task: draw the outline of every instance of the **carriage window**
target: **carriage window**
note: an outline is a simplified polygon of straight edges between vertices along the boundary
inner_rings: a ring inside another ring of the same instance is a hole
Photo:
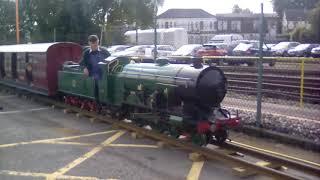
[[[17,79],[18,75],[17,70],[17,53],[12,53],[11,60],[12,60],[11,67],[12,78],[15,79]]]
[[[4,53],[0,53],[0,78],[1,78],[5,77],[5,70],[4,57]]]

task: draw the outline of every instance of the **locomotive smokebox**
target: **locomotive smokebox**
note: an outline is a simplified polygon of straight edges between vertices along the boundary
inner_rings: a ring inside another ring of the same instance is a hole
[[[201,102],[207,105],[214,106],[219,106],[219,105],[225,97],[227,89],[226,84],[226,79],[223,73],[220,69],[213,67],[208,67],[201,72],[199,77],[197,81],[197,86],[196,88],[198,96]]]
[[[212,107],[218,107],[224,98],[227,91],[226,78],[223,72],[217,67],[211,66],[212,67],[204,66],[200,68],[192,66],[182,68],[178,74],[178,77],[182,77],[192,79],[186,83],[177,82],[179,85],[177,89],[177,95],[184,101],[188,102],[192,102]]]

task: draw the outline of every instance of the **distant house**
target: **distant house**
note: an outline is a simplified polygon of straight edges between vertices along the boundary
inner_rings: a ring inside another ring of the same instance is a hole
[[[158,22],[157,26],[160,28],[170,28],[174,27],[179,28],[185,28],[188,33],[188,41],[190,44],[195,43],[200,43],[200,44],[208,42],[216,33],[216,30],[214,25],[216,22],[216,17],[213,15],[201,9],[169,9],[163,13],[158,16]]]
[[[218,35],[219,34],[226,34],[235,33],[240,34],[245,38],[243,39],[254,40],[259,39],[260,18],[261,14],[245,13],[230,13],[226,14],[216,14],[217,22],[216,27]],[[276,40],[277,28],[277,15],[275,14],[264,14],[265,19],[267,27],[266,28],[266,37],[265,37],[267,41],[274,41]]]
[[[282,32],[285,33],[291,32],[293,30],[297,27],[309,27],[310,25],[310,23],[308,21],[308,13],[306,10],[296,9],[288,9],[283,12],[282,27]]]
[[[188,35],[188,43],[205,43],[209,41],[214,35],[221,34],[241,34],[245,39],[252,40],[258,40],[259,38],[260,14],[246,13],[237,13],[219,14],[213,15],[201,9],[169,9],[163,13],[158,16],[158,24],[157,24],[159,28],[169,28],[174,27],[183,28],[187,29]],[[265,39],[270,42],[271,41],[276,41],[277,29],[277,15],[274,13],[270,14],[266,14],[264,15],[266,22],[267,27],[266,30],[266,35]]]

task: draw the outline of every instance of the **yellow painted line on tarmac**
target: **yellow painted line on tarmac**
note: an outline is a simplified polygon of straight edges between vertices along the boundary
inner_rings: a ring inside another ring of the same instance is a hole
[[[47,142],[42,142],[39,144],[55,144],[68,145],[72,145],[87,146],[91,146],[94,144],[88,143],[84,143],[74,142],[70,142],[56,141],[51,141]]]
[[[73,168],[77,166],[86,160],[90,158],[102,150],[102,149],[110,144],[127,132],[121,130],[112,136],[107,139],[103,142],[86,153],[65,166],[61,168],[49,176],[47,179],[48,180],[56,179],[56,177],[60,176],[71,170]]]
[[[281,114],[271,112],[267,112],[262,114],[271,114],[276,116],[285,117],[292,119],[294,119],[302,121],[312,121],[318,123],[319,123],[319,120],[312,119],[308,119],[299,117],[292,116]],[[227,106],[223,105],[223,107],[227,108],[231,108],[241,110],[252,112],[256,112],[256,110],[246,108],[233,106]]]
[[[107,146],[114,147],[122,147],[137,148],[160,148],[156,145],[151,145],[135,144],[110,144]]]
[[[21,113],[31,112],[38,111],[47,110],[51,108],[45,107],[42,108],[36,108],[32,109],[22,110],[8,111],[0,112],[0,115],[14,114]]]
[[[201,162],[193,162],[192,166],[186,179],[189,180],[198,180],[200,176],[201,171],[204,164],[204,161],[199,161]]]
[[[67,140],[75,139],[83,137],[88,137],[93,136],[106,134],[116,132],[116,130],[109,130],[111,131],[98,132],[94,133],[86,134],[75,136],[64,137],[58,138],[49,139],[39,140],[24,142],[14,143],[8,144],[4,144],[0,145],[0,148],[13,147],[13,146],[24,145],[32,144],[47,143],[58,141]]]
[[[252,149],[267,153],[275,155],[284,157],[290,159],[298,161],[309,164],[320,167],[320,164],[318,163],[317,163],[310,161],[302,159],[295,157],[280,153],[272,151],[259,148],[255,147],[249,145],[234,141],[229,142],[237,145]]]
[[[26,172],[12,171],[4,170],[0,170],[0,174],[3,175],[17,176],[34,177],[41,177],[48,178],[51,174],[46,173],[42,173]],[[77,180],[97,180],[100,178],[85,176],[76,176],[62,175],[55,178],[56,179],[60,179]],[[106,180],[115,180],[117,179],[110,178],[106,178]]]
[[[15,95],[3,95],[5,96],[0,96],[0,99],[3,99],[7,98],[18,97]]]

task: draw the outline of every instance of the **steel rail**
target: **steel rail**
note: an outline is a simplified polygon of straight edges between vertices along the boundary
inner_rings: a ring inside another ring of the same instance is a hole
[[[240,143],[234,143],[231,141],[222,146],[224,148],[231,150],[238,151],[245,154],[246,155],[251,155],[255,157],[261,158],[261,159],[270,161],[271,163],[280,164],[278,165],[289,167],[298,170],[303,170],[303,171],[313,175],[318,176],[320,175],[320,164],[318,164],[311,162],[302,162],[296,158],[288,156],[284,157],[283,155],[279,155],[279,153],[271,153],[264,150],[264,152],[261,150],[256,150],[260,148],[258,148],[251,146],[251,147],[247,145],[237,145]]]

